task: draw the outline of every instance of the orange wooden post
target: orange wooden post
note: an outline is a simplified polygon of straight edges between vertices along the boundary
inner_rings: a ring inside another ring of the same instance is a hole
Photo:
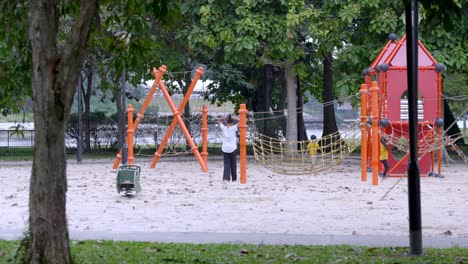
[[[162,65],[159,69],[159,71],[154,68],[153,69],[152,73],[155,78],[155,80],[142,106],[137,115],[137,117],[133,125],[133,131],[135,134],[137,130],[140,123],[144,116],[144,113],[148,107],[161,79],[164,74],[165,74],[166,70],[166,66]],[[122,155],[122,151],[120,150],[117,155],[117,156],[113,165],[113,169],[117,169],[117,168],[121,161]]]
[[[245,184],[247,180],[246,169],[247,169],[246,162],[246,127],[247,129],[246,121],[246,117],[247,111],[246,106],[245,104],[241,104],[239,109],[240,119],[239,125],[240,131],[240,182],[241,184]]]
[[[372,114],[372,138],[371,136],[372,144],[372,185],[378,185],[379,161],[379,145],[378,122],[379,117],[378,98],[378,93],[379,89],[376,81],[373,81],[370,89],[369,90],[371,94]]]
[[[207,167],[208,155],[208,145],[207,147],[208,141],[208,107],[205,105],[203,105],[202,110],[202,151],[201,155]]]
[[[133,149],[134,134],[133,117],[134,109],[133,107],[130,103],[127,108],[127,132],[127,136],[128,154],[128,164],[134,164]]]
[[[177,123],[179,123],[180,127],[190,146],[193,153],[201,166],[203,171],[207,173],[207,168],[199,152],[197,147],[194,143],[180,115],[189,99],[192,93],[196,83],[200,77],[203,73],[203,68],[199,67],[196,72],[196,74],[189,87],[183,100],[178,109],[177,110],[163,82],[161,80],[159,86],[174,115],[174,118],[171,123],[166,134],[153,158],[150,168],[155,168],[156,164],[161,156],[164,149]]]
[[[361,84],[360,95],[361,93],[361,181],[367,181],[367,88],[366,84]]]

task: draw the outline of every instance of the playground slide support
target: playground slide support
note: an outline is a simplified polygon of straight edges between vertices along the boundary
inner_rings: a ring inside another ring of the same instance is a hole
[[[196,72],[195,76],[187,91],[183,100],[179,106],[179,109],[176,108],[163,82],[161,80],[159,85],[162,92],[174,115],[174,118],[171,123],[154,157],[150,166],[151,168],[155,168],[156,164],[161,156],[164,149],[177,123],[179,123],[180,127],[190,146],[193,153],[197,159],[203,171],[207,173],[207,168],[199,152],[197,147],[194,143],[192,138],[183,121],[180,114],[182,112],[192,93],[196,83],[200,77],[203,73],[203,68],[199,67]]]
[[[240,182],[241,184],[245,184],[247,180],[246,169],[247,168],[246,163],[246,131],[247,127],[246,116],[247,112],[246,105],[244,104],[240,104],[239,114],[240,116],[239,124],[240,134]]]
[[[361,181],[364,181],[363,182],[367,181],[367,147],[367,85],[365,84],[361,84],[360,92],[361,96]]]
[[[208,107],[205,105],[203,105],[202,108],[202,151],[201,155],[207,167],[208,157],[208,145],[207,147],[208,139]]]
[[[379,161],[379,145],[378,122],[379,117],[378,96],[379,88],[376,81],[373,81],[370,89],[369,90],[371,94],[372,114],[372,138],[371,136],[372,144],[372,185],[378,185]]]
[[[127,136],[128,154],[128,164],[134,164],[134,160],[133,151],[134,149],[133,144],[134,138],[134,134],[133,117],[134,109],[132,104],[129,104],[127,108],[127,125]]]

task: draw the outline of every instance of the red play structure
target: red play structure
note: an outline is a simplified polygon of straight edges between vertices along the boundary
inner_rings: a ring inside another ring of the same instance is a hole
[[[364,71],[365,77],[365,84],[361,85],[361,102],[362,106],[361,117],[363,122],[362,133],[362,140],[363,180],[365,180],[364,170],[372,169],[374,186],[378,183],[380,137],[384,137],[388,139],[390,149],[389,154],[390,176],[402,176],[408,171],[408,155],[403,145],[408,142],[408,101],[406,97],[407,87],[406,42],[406,35],[399,40],[391,33],[389,40],[369,68]],[[418,42],[418,140],[419,166],[421,175],[441,175],[441,147],[440,149],[443,122],[442,117],[442,72],[444,68],[443,64],[438,64],[421,42]],[[438,156],[438,174],[434,174],[434,166],[436,151]],[[395,155],[395,148],[406,154],[401,157]]]

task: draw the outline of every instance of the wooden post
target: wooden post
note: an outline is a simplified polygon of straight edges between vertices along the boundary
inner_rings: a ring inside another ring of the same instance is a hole
[[[134,109],[133,107],[130,103],[127,108],[127,135],[128,155],[128,164],[134,164],[133,149],[134,134],[133,117]]]
[[[373,81],[370,89],[369,90],[371,94],[372,114],[372,138],[371,136],[372,144],[372,185],[378,185],[379,161],[379,145],[378,122],[379,117],[378,98],[378,94],[379,88],[377,82]]]
[[[207,147],[208,141],[208,107],[205,105],[203,105],[202,108],[202,151],[201,155],[204,161],[206,166],[207,166],[208,150],[208,145]]]
[[[240,131],[240,182],[241,184],[245,184],[247,180],[246,169],[247,169],[246,162],[246,127],[247,129],[246,120],[246,116],[247,112],[246,105],[241,103],[239,111],[240,119],[239,125]]]
[[[361,84],[360,95],[361,93],[361,181],[367,181],[367,88],[366,84]]]

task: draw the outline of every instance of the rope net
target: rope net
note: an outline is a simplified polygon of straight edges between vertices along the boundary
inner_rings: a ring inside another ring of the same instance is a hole
[[[340,131],[317,139],[315,147],[308,147],[312,140],[296,141],[289,141],[284,138],[283,133],[279,129],[275,131],[274,136],[268,136],[259,132],[255,125],[259,121],[266,121],[270,123],[279,123],[276,119],[285,117],[276,113],[272,113],[272,117],[265,117],[265,113],[256,112],[250,115],[249,129],[250,135],[250,139],[256,161],[268,169],[276,173],[286,175],[311,175],[323,171],[328,170],[339,164],[355,150],[360,144],[360,124],[355,116],[351,122],[340,127]],[[323,104],[316,102],[296,111],[300,112],[304,111],[304,115],[314,116],[323,109]],[[255,116],[262,116],[261,120],[253,118]],[[329,104],[336,104],[336,101],[328,103]]]
[[[440,149],[444,147],[450,146],[450,149],[456,153],[466,163],[468,163],[468,158],[459,147],[454,143],[468,136],[468,130],[464,130],[462,129],[460,133],[450,135],[446,132],[467,114],[467,110],[466,110],[457,117],[453,123],[449,125],[447,129],[441,129],[442,131],[439,136],[437,127],[432,124],[426,124],[422,126],[423,130],[418,132],[418,156],[421,157],[429,153]],[[403,155],[409,152],[409,143],[408,141],[409,133],[403,129],[403,125],[391,125],[391,133],[386,133],[380,130],[379,131],[381,137],[385,138],[389,144],[394,148],[393,152],[397,155]]]

